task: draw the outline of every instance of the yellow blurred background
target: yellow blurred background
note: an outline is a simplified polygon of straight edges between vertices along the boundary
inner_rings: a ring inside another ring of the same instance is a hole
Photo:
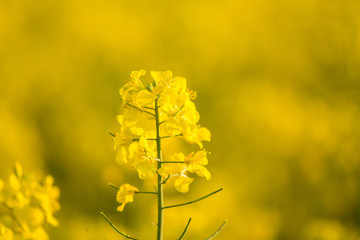
[[[128,205],[124,213],[116,213],[115,191],[106,185],[111,182],[117,185],[127,182],[145,189],[153,186],[141,182],[134,171],[116,164],[109,131],[118,130],[115,117],[120,111],[120,98],[117,90],[128,81],[131,70],[172,70],[174,75],[187,77],[189,88],[198,91],[196,104],[201,116],[200,124],[210,129],[213,141],[204,145],[211,153],[208,166],[213,178],[208,182],[198,178],[192,185],[189,193],[181,195],[168,188],[165,197],[167,203],[177,203],[194,199],[222,187],[226,190],[199,203],[180,208],[165,210],[165,239],[174,239],[180,235],[189,216],[194,218],[184,239],[205,239],[226,219],[230,220],[217,239],[270,240],[360,240],[360,2],[356,0],[316,0],[288,1],[284,0],[224,1],[201,0],[187,1],[56,0],[50,1],[0,0],[0,177],[5,179],[11,171],[15,159],[23,164],[25,171],[53,175],[57,186],[61,188],[61,211],[54,215],[61,221],[58,228],[48,228],[51,239],[120,239],[119,235],[100,217],[99,212],[104,211],[119,228],[136,237],[149,240],[156,235],[156,204],[152,196],[136,196],[135,202]]]

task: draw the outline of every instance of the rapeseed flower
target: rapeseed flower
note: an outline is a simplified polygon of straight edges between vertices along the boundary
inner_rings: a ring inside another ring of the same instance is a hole
[[[47,176],[41,181],[37,180],[34,175],[24,174],[21,164],[16,161],[14,169],[14,172],[10,174],[7,185],[0,179],[0,204],[6,208],[6,213],[0,217],[0,220],[4,223],[0,227],[0,239],[12,239],[12,235],[16,239],[30,239],[47,240],[48,236],[43,226],[46,222],[54,226],[58,226],[58,221],[54,218],[53,214],[61,208],[58,201],[60,193],[59,189],[53,185],[54,180],[51,176]]]
[[[121,204],[117,207],[117,211],[123,212],[121,211],[123,211],[126,204],[130,202],[133,202],[133,197],[135,193],[139,191],[138,188],[135,187],[130,185],[131,184],[123,184],[123,186],[122,184],[117,192],[116,199],[116,201]]]
[[[205,167],[208,163],[207,157],[208,153],[204,150],[202,150],[195,153],[191,153],[185,157],[184,154],[180,153],[174,154],[171,158],[171,162],[164,164],[166,166],[161,167],[158,172],[162,177],[167,178],[175,178],[174,185],[175,189],[180,192],[184,193],[189,191],[189,186],[193,181],[194,179],[188,176],[187,172],[191,173],[195,173],[201,177],[205,177],[208,181],[211,175],[209,171]]]

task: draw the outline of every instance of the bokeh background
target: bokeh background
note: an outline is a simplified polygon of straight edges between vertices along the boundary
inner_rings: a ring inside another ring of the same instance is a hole
[[[169,70],[188,79],[189,88],[198,91],[196,104],[201,116],[200,123],[212,131],[212,141],[204,146],[211,152],[209,168],[212,173],[212,181],[197,179],[187,194],[178,194],[169,188],[165,197],[168,204],[194,199],[223,186],[225,191],[196,204],[166,211],[165,239],[174,239],[180,235],[190,215],[194,218],[185,239],[203,239],[212,233],[226,219],[230,220],[217,239],[271,240],[276,239],[303,240],[360,240],[360,18],[360,2],[356,0],[313,0],[291,1],[282,0],[226,1],[199,0],[189,1],[56,0],[50,1],[0,0],[0,177],[5,179],[11,171],[14,161],[20,161],[28,172],[36,172],[40,177],[47,173],[54,176],[56,185],[61,188],[61,211],[56,214],[61,224],[58,228],[47,228],[52,239],[121,239],[98,213],[103,210],[119,228],[134,236],[144,239],[152,239],[156,232],[155,199],[151,196],[136,196],[135,202],[127,206],[124,213],[116,213],[115,191],[107,186],[109,181],[118,185],[128,182],[141,188],[151,189],[152,185],[141,183],[133,170],[118,166],[115,161],[111,138],[108,132],[119,129],[114,117],[120,112],[120,98],[117,90],[127,81],[132,70]]]

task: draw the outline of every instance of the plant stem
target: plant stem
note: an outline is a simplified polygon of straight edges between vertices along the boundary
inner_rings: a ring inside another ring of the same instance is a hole
[[[157,240],[162,240],[163,230],[163,188],[162,181],[163,183],[162,177],[159,173],[158,176],[157,183],[158,204],[158,213],[157,234]],[[156,134],[157,153],[157,157],[160,161],[157,161],[157,169],[158,171],[161,167],[162,156],[161,149],[161,142],[160,129],[158,103],[158,99],[156,99],[155,102],[155,109],[156,129]]]
[[[162,163],[185,163],[185,161],[162,161]]]
[[[155,114],[152,113],[145,110],[142,110],[142,109],[135,106],[129,103],[127,103],[127,106],[129,106],[140,111],[141,112],[143,112],[153,116],[156,117]]]
[[[187,230],[192,218],[190,217],[185,228],[183,232],[179,238],[176,240],[181,240],[185,234]]]
[[[217,235],[218,235],[218,234],[226,224],[228,222],[226,219],[222,224],[212,235],[205,239],[205,240],[209,240],[213,238]]]
[[[168,206],[164,206],[163,209],[171,208],[187,205],[194,203],[195,203],[204,199],[211,196],[212,195],[217,193],[223,190],[223,188],[221,188],[213,192],[211,192],[211,193],[204,196],[195,200],[188,202],[180,204],[172,205]]]
[[[106,216],[103,212],[100,212],[100,213],[102,216],[110,225],[114,230],[124,237],[128,239],[137,240],[139,240],[123,233],[117,229],[114,225]]]

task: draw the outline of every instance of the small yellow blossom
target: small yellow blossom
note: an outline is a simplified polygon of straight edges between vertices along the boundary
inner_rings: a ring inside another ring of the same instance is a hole
[[[123,212],[121,211],[123,211],[126,204],[130,202],[133,202],[133,197],[135,193],[139,191],[138,188],[135,187],[130,185],[131,184],[122,184],[117,192],[116,201],[121,204],[117,207],[117,211]]]
[[[187,168],[186,164],[182,163],[170,163],[172,164],[167,164],[158,170],[159,174],[165,179],[169,177],[173,177],[175,178],[174,185],[175,188],[178,192],[185,193],[189,191],[189,186],[192,182],[194,179],[186,175]],[[182,153],[179,153],[177,159],[181,158],[182,156],[184,157]]]
[[[48,236],[46,232],[43,228],[44,223],[47,222],[54,226],[58,226],[58,221],[54,218],[53,214],[60,209],[60,206],[58,200],[60,193],[59,189],[53,185],[54,180],[51,176],[47,176],[43,181],[39,181],[32,175],[24,174],[20,163],[15,163],[14,172],[10,174],[8,183],[6,184],[0,179],[0,202],[8,211],[8,212],[0,216],[0,221],[6,219],[8,220],[4,221],[5,226],[0,226],[0,239],[13,239],[10,237],[14,236],[14,239],[28,239],[47,240]],[[11,230],[6,230],[6,228],[10,228]]]
[[[141,70],[139,71],[133,71],[130,76],[131,78],[131,80],[120,89],[119,92],[123,102],[123,106],[124,105],[128,102],[131,101],[132,95],[134,92],[138,92],[145,88],[144,87],[140,79],[141,76],[145,75],[145,70]]]
[[[151,75],[154,80],[154,84],[152,92],[155,96],[159,95],[161,92],[171,87],[171,85],[173,81],[173,75],[171,71],[160,72],[156,71],[150,71]]]
[[[154,160],[143,160],[136,165],[135,168],[137,171],[140,179],[144,180],[148,180],[153,178],[156,172],[156,165]]]
[[[13,233],[11,229],[7,228],[1,223],[0,224],[0,240],[13,240],[14,236],[13,238]]]
[[[158,171],[159,174],[166,179],[166,178],[171,177],[175,177],[174,186],[176,190],[183,193],[188,192],[189,186],[193,181],[194,179],[190,177],[186,174],[187,172],[194,173],[201,177],[205,177],[208,181],[211,176],[210,172],[206,169],[205,165],[207,165],[208,161],[207,157],[208,153],[204,150],[201,150],[195,153],[191,153],[186,157],[181,153],[174,154],[171,159],[171,161],[176,162],[185,162],[183,163],[168,163],[161,167]]]
[[[128,110],[124,112],[124,115],[117,115],[117,119],[120,125],[120,129],[119,133],[115,133],[114,142],[114,150],[117,150],[117,154],[116,159],[119,164],[125,164],[129,163],[130,165],[134,165],[137,161],[136,157],[139,146],[138,142],[133,140],[139,140],[140,136],[145,133],[145,130],[141,128],[136,126],[138,121],[138,112],[133,110]]]
[[[201,150],[195,153],[191,153],[186,157],[185,162],[187,165],[188,166],[187,171],[192,172],[190,173],[195,173],[199,176],[201,177],[205,177],[208,181],[209,180],[211,176],[210,172],[206,169],[205,165],[209,164],[208,163],[208,161],[207,157],[208,153],[204,150]]]

